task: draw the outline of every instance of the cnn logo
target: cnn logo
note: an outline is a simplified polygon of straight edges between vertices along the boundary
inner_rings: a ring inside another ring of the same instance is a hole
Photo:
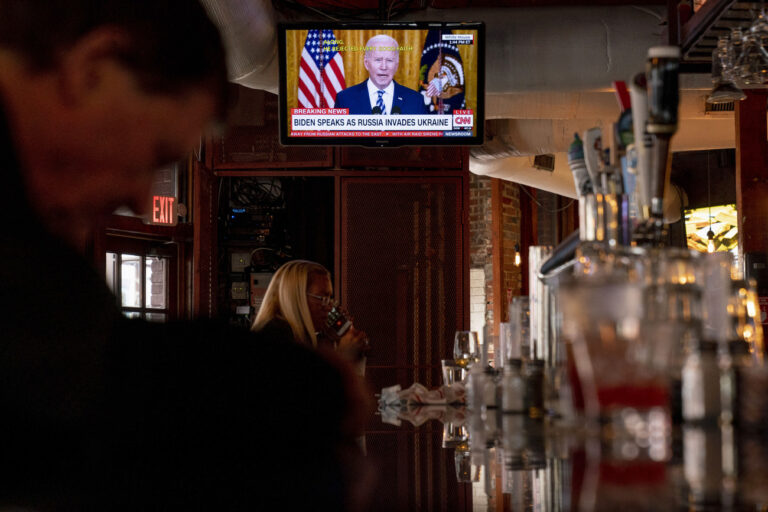
[[[453,122],[454,126],[459,127],[471,127],[473,124],[473,115],[454,115]]]

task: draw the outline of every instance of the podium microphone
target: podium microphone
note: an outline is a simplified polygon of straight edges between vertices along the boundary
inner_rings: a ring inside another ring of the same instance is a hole
[[[372,109],[372,110],[371,114],[376,115],[378,115],[382,114],[382,109],[378,106],[374,106]]]
[[[393,115],[397,115],[401,114],[401,108],[398,106],[393,106],[391,110],[391,114]]]

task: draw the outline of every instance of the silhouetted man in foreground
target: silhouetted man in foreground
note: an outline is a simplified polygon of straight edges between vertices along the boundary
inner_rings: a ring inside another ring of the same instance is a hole
[[[30,510],[271,510],[271,504],[341,511],[350,508],[352,473],[360,468],[354,441],[361,426],[350,410],[355,400],[351,374],[343,365],[292,343],[268,339],[212,322],[183,322],[162,325],[124,319],[103,279],[76,250],[99,216],[125,204],[140,212],[148,195],[154,169],[184,156],[197,142],[202,129],[224,112],[226,84],[225,58],[218,33],[197,1],[101,0],[0,0],[0,168],[4,185],[0,198],[3,229],[0,233],[0,455],[0,509],[15,506]]]

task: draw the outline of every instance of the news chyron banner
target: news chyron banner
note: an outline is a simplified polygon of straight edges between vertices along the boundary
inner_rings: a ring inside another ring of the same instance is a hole
[[[291,135],[309,137],[384,137],[402,137],[471,136],[474,123],[473,110],[454,110],[451,115],[428,114],[424,115],[351,115],[348,108],[315,108],[311,109],[297,108],[291,111]]]
[[[287,62],[296,64],[287,66],[286,88],[289,138],[356,137],[404,137],[415,138],[450,137],[473,137],[477,134],[478,78],[478,49],[477,31],[472,29],[380,28],[349,29],[336,27],[335,30],[292,30],[287,32]],[[382,103],[376,99],[376,88],[391,91],[394,83],[394,94]]]

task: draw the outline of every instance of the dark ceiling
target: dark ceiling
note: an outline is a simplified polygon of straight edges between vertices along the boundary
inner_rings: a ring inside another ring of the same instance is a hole
[[[393,20],[409,12],[429,8],[437,9],[495,7],[499,8],[532,7],[614,6],[631,5],[667,5],[669,0],[509,0],[323,0],[272,0],[273,7],[284,15],[299,14],[324,15],[345,21],[349,20],[364,19]]]

